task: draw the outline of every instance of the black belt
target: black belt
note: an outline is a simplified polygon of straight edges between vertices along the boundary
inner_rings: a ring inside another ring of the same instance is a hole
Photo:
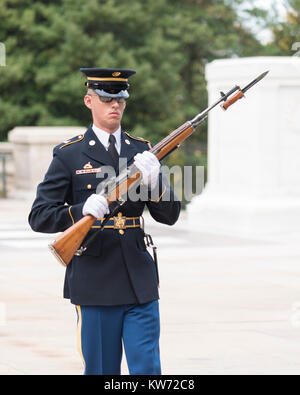
[[[144,228],[144,219],[142,227],[141,224],[140,217],[128,217],[122,216],[122,213],[118,213],[118,216],[112,217],[105,223],[104,229],[114,229],[118,230],[121,235],[125,234],[124,229],[135,228]],[[159,287],[159,277],[157,255],[157,248],[154,244],[152,238],[149,234],[144,234],[146,241],[146,246],[153,249],[153,257],[156,269],[157,278]],[[86,245],[81,247],[76,251],[75,255],[80,256],[87,250],[89,244],[93,238],[95,238],[96,234],[93,234],[89,240],[88,240]],[[104,218],[97,219],[92,227],[94,229],[100,228]]]
[[[125,217],[120,213],[115,217],[111,217],[106,223],[104,227],[104,229],[111,229],[122,230],[130,228],[134,228],[141,227],[140,218],[141,217]],[[97,219],[91,229],[95,229],[100,228],[100,227],[104,219],[105,218],[101,218]]]
[[[121,235],[124,235],[124,231],[125,229],[134,228],[140,228],[141,226],[140,217],[128,217],[122,216],[122,213],[118,213],[118,216],[114,217],[112,217],[108,220],[103,228],[106,229],[114,229],[118,230]],[[75,255],[80,257],[83,253],[83,252],[87,250],[88,246],[95,237],[97,232],[96,230],[95,232],[87,241],[86,245],[81,247],[76,251]],[[97,219],[92,227],[92,229],[98,229],[102,226],[101,225],[104,220],[104,218],[101,218]]]

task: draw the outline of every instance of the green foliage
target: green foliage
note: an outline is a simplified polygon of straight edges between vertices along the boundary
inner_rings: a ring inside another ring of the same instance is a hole
[[[275,55],[294,56],[299,49],[299,44],[295,45],[295,44],[300,42],[300,0],[285,0],[286,10],[286,14],[283,22],[278,23],[278,15],[274,14],[276,15],[268,22],[268,25],[271,29],[274,37],[272,42],[268,45],[267,49],[271,55]]]
[[[83,1],[73,0],[0,0],[0,42],[5,43],[7,67],[0,67],[0,141],[6,139],[8,131],[17,125],[46,126],[80,125],[85,127],[91,123],[91,114],[82,101],[86,91],[84,76],[79,71],[79,67],[115,67],[136,69],[138,73],[130,79],[131,95],[122,124],[123,128],[137,136],[145,137],[154,144],[180,125],[207,107],[207,93],[204,71],[207,63],[219,58],[250,56],[262,54],[264,48],[244,26],[235,8],[242,0],[87,0]],[[202,124],[197,133],[188,139],[181,148],[168,157],[165,163],[169,165],[206,165],[206,149],[207,131],[206,124]],[[263,16],[261,11],[252,9],[252,15],[260,20]]]
[[[83,106],[83,97],[85,93],[84,78],[79,71],[79,67],[123,67],[136,69],[137,73],[131,80],[131,98],[127,107],[123,126],[134,134],[148,138],[155,142],[207,106],[207,98],[204,71],[206,63],[221,57],[253,55],[260,45],[247,30],[243,28],[233,7],[234,1],[180,0],[88,0],[84,2],[73,0],[34,1],[30,0],[1,0],[0,5],[0,42],[5,42],[7,67],[0,67],[0,139],[4,140],[9,130],[18,125],[88,125],[91,121],[89,110]],[[207,129],[203,128],[203,133],[198,133],[196,140],[205,141]]]

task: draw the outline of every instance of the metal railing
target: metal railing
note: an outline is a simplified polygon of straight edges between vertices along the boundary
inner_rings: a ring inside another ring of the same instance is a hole
[[[2,195],[1,193],[0,197],[6,198],[7,196],[7,181],[6,166],[6,162],[8,157],[12,155],[9,153],[0,153],[0,161],[2,165],[2,172],[1,170],[2,177],[1,175],[2,183],[2,187],[0,190],[1,191],[2,189]]]

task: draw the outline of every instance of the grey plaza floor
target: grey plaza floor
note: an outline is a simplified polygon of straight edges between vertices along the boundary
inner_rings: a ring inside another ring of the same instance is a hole
[[[187,225],[184,213],[179,222],[173,227],[156,224],[147,217],[147,229],[152,235],[159,248],[161,332],[161,354],[163,374],[217,374],[226,375],[241,374],[257,375],[266,374],[300,374],[300,234],[288,234],[266,239],[249,239],[193,232]],[[64,270],[49,252],[47,246],[54,236],[32,233],[26,221],[31,202],[16,200],[0,200],[0,374],[24,375],[39,374],[60,374],[81,375],[83,366],[77,348],[76,316],[74,306],[62,298]],[[128,374],[125,357],[122,366],[122,374]]]

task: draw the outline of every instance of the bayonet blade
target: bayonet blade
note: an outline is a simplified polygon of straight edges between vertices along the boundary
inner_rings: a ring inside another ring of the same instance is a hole
[[[264,78],[269,72],[270,71],[267,71],[263,73],[254,80],[251,82],[246,86],[242,89],[243,94],[244,93],[254,85]]]

